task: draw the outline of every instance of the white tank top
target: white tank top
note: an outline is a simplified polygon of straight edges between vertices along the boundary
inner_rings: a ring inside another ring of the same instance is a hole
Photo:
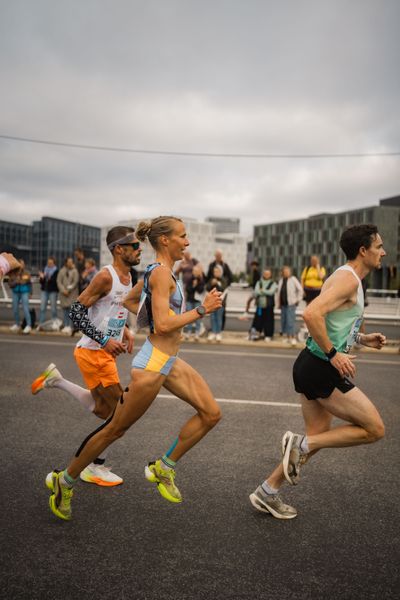
[[[92,306],[88,310],[88,316],[90,321],[105,335],[109,335],[119,341],[122,341],[124,328],[127,320],[128,310],[123,307],[122,302],[130,291],[132,287],[131,282],[127,285],[122,284],[116,271],[112,265],[108,265],[104,267],[110,272],[112,279],[112,286],[110,291],[106,296],[102,297]],[[101,345],[84,334],[77,343],[77,347],[81,347],[93,350],[97,350],[101,349]]]

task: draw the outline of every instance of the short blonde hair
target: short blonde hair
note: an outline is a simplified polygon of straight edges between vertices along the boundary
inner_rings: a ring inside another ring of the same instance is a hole
[[[157,249],[158,245],[158,240],[162,235],[169,236],[174,232],[174,224],[176,221],[181,222],[183,221],[179,218],[171,216],[161,216],[148,221],[141,221],[138,225],[136,231],[136,235],[140,242],[144,242],[147,238],[154,249]]]

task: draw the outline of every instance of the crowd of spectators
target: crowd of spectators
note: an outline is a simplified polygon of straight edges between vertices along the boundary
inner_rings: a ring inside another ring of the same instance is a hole
[[[258,261],[253,261],[250,266],[249,285],[254,288],[247,301],[243,318],[249,318],[249,311],[253,300],[255,304],[255,313],[249,333],[249,339],[253,341],[263,339],[267,342],[273,341],[274,333],[274,308],[279,309],[281,317],[280,338],[285,342],[295,345],[297,340],[296,321],[296,309],[303,299],[307,305],[319,295],[326,276],[326,269],[320,265],[318,256],[314,255],[310,257],[310,264],[303,269],[300,282],[292,273],[291,267],[286,265],[282,267],[278,281],[273,280],[271,270],[267,268],[263,272],[262,277],[254,284],[255,273],[258,268]]]
[[[43,270],[39,271],[40,301],[39,317],[36,330],[44,329],[56,331],[60,330],[67,335],[72,335],[74,331],[72,323],[68,315],[71,305],[88,285],[98,271],[94,258],[86,258],[81,248],[77,248],[74,252],[74,257],[70,256],[65,259],[63,266],[59,268],[54,257],[49,256]],[[26,269],[24,261],[19,259],[20,268],[16,269],[9,273],[8,282],[12,295],[12,300],[14,323],[11,327],[11,331],[29,334],[36,323],[36,314],[35,309],[29,307],[29,300],[32,295],[32,276]],[[58,319],[57,307],[58,301],[62,311],[62,319]],[[20,306],[25,320],[21,323]],[[47,311],[50,305],[50,319],[48,319]]]
[[[275,309],[280,309],[280,325],[279,338],[291,344],[296,344],[296,309],[303,299],[307,305],[319,295],[326,276],[326,269],[320,265],[318,256],[314,255],[310,257],[310,263],[304,268],[299,279],[293,274],[290,265],[283,266],[278,278],[273,278],[271,269],[265,268],[262,273],[258,261],[253,260],[250,265],[248,280],[251,292],[247,299],[245,309],[245,318],[249,318],[251,306],[254,302],[254,312],[249,332],[249,339],[253,341],[262,340],[271,342],[275,335]],[[68,315],[71,305],[89,284],[98,271],[95,260],[91,258],[86,258],[82,249],[76,248],[73,256],[66,257],[63,267],[59,268],[53,256],[48,257],[47,263],[39,274],[41,292],[40,307],[37,329],[61,330],[64,334],[71,335],[75,332]],[[175,271],[175,275],[180,281],[184,291],[187,310],[195,309],[203,300],[206,293],[215,287],[223,294],[223,306],[210,316],[208,332],[203,321],[199,320],[185,328],[183,332],[184,338],[198,340],[204,333],[209,341],[221,342],[225,326],[227,298],[229,288],[233,281],[232,272],[228,264],[224,261],[222,251],[218,249],[215,254],[206,271],[196,258],[188,250]],[[30,333],[36,322],[35,310],[29,307],[29,299],[32,295],[32,284],[31,275],[26,268],[23,260],[19,260],[20,267],[9,274],[8,282],[12,295],[12,303],[14,322],[10,329],[14,332]],[[133,268],[132,277],[133,286],[139,277]],[[62,319],[58,318],[57,309],[58,301],[62,311]],[[50,320],[47,314],[50,305]],[[21,322],[21,307],[23,318]]]

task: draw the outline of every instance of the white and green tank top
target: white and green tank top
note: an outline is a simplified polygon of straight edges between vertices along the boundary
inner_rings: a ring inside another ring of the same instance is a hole
[[[347,309],[337,310],[330,312],[325,316],[325,320],[328,337],[337,351],[347,353],[355,342],[356,335],[359,331],[363,319],[364,303],[364,295],[361,280],[351,266],[347,265],[343,265],[336,270],[344,270],[350,271],[358,281],[357,299],[356,304]],[[325,354],[311,336],[309,336],[306,343],[307,348],[316,356],[325,360],[328,360]]]

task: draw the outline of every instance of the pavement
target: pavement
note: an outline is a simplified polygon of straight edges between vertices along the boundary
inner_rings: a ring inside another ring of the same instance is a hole
[[[193,414],[192,409],[163,390],[144,417],[109,450],[109,465],[126,480],[122,486],[106,489],[83,483],[75,488],[73,521],[58,521],[49,510],[44,477],[53,467],[63,468],[84,437],[100,423],[62,390],[46,390],[33,397],[28,385],[49,362],[56,362],[66,378],[82,383],[72,353],[75,340],[57,335],[0,335],[1,378],[0,397],[0,434],[2,439],[0,512],[2,539],[0,559],[1,597],[10,600],[62,599],[206,600],[344,599],[393,599],[398,597],[400,527],[398,505],[400,486],[397,475],[400,446],[399,425],[399,354],[361,353],[357,359],[357,384],[374,401],[386,424],[386,437],[377,444],[321,452],[303,469],[301,482],[297,487],[284,486],[282,498],[297,508],[298,518],[284,522],[253,510],[247,497],[278,462],[280,439],[285,430],[303,431],[300,407],[291,382],[291,367],[299,350],[286,347],[272,347],[234,343],[210,344],[183,343],[180,356],[203,374],[224,411],[222,422],[178,463],[176,480],[185,498],[181,505],[168,504],[143,477],[144,465],[166,451],[183,422]],[[128,381],[131,355],[118,358],[122,384]]]

